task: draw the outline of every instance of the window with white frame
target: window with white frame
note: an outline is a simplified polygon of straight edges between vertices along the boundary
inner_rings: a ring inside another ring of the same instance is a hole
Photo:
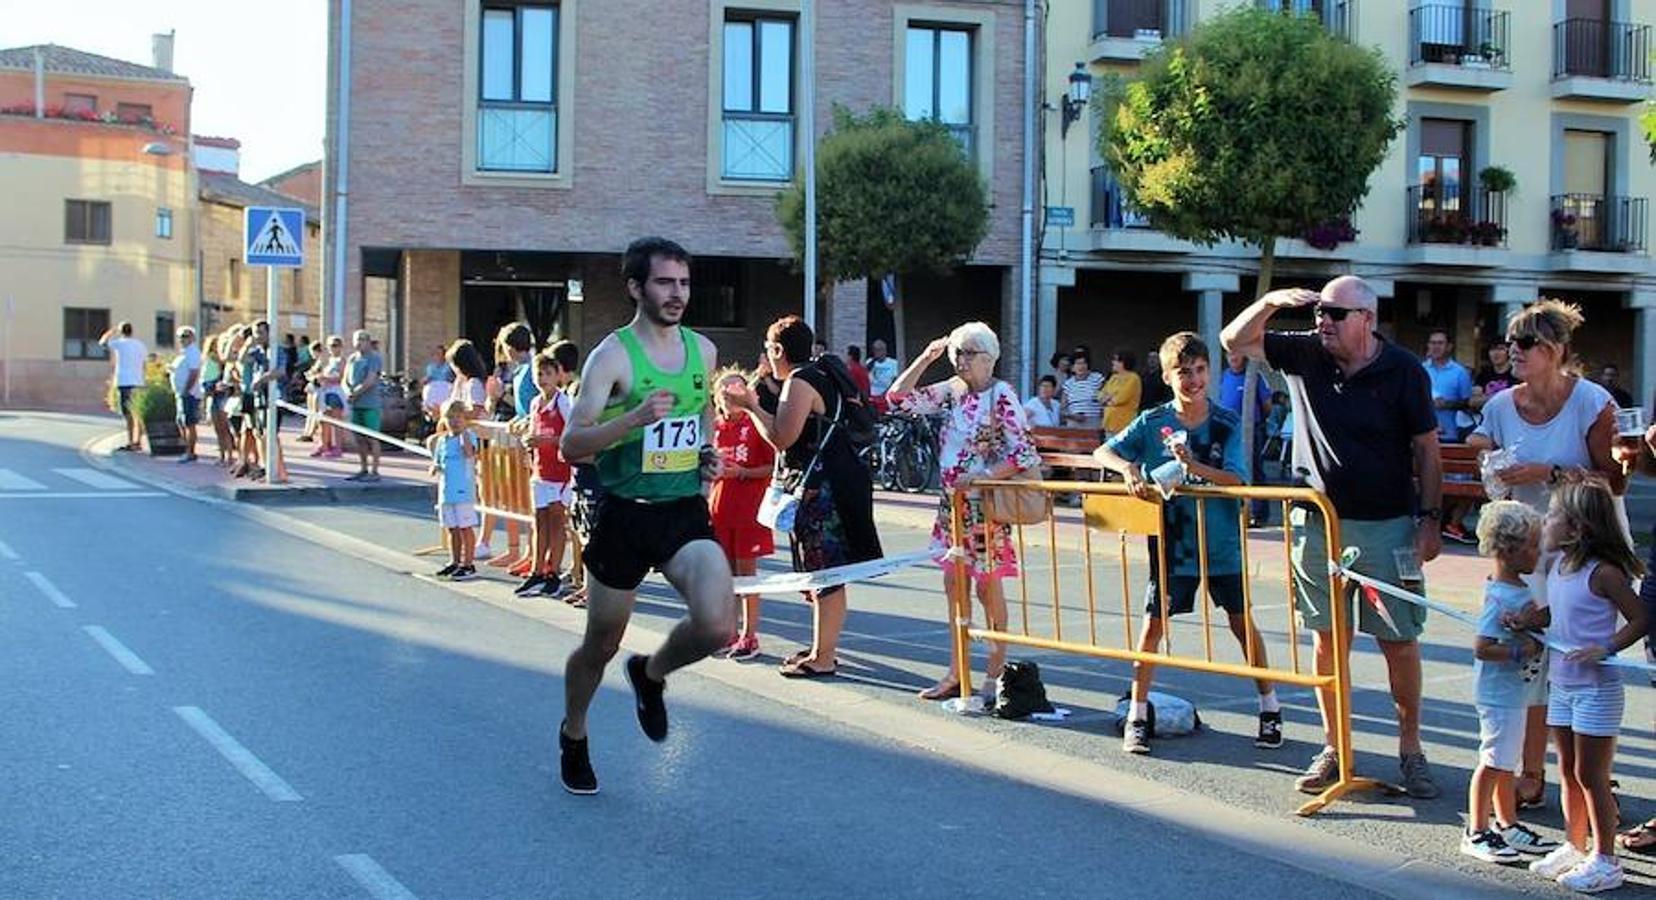
[[[786,182],[792,178],[795,118],[793,107],[794,60],[794,24],[793,19],[732,12],[726,17],[723,34],[722,143],[721,175],[724,179]]]
[[[904,111],[909,119],[936,121],[944,125],[957,139],[969,157],[975,154],[973,79],[973,33],[971,29],[957,26],[910,24],[906,31],[904,87]]]
[[[556,5],[502,4],[484,4],[482,14],[479,92],[477,115],[477,168],[482,171],[552,173],[557,172],[557,132],[556,83],[559,9]]]
[[[173,239],[173,212],[170,208],[162,207],[156,210],[155,230],[156,238]]]

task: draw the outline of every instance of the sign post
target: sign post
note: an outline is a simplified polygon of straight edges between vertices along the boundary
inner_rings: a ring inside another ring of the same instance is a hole
[[[280,331],[278,317],[278,270],[282,268],[300,269],[303,264],[304,213],[303,209],[253,206],[244,210],[244,261],[247,266],[264,266],[266,270],[268,341],[266,348],[268,371],[264,459],[267,486],[277,484],[279,445],[278,435],[280,383],[275,374],[277,344],[276,336]]]

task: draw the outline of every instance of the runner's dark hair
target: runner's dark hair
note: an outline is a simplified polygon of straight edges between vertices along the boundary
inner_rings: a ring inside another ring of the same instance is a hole
[[[678,243],[662,237],[650,236],[634,240],[626,249],[623,256],[621,271],[624,281],[637,282],[641,291],[648,280],[656,258],[675,260],[689,266],[692,260],[688,252]]]

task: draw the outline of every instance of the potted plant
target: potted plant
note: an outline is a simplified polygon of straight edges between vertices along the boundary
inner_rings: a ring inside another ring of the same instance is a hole
[[[1318,250],[1334,251],[1340,243],[1354,241],[1358,234],[1348,217],[1341,217],[1337,219],[1316,224],[1306,229],[1302,237],[1308,246]]]
[[[1487,191],[1493,193],[1502,193],[1515,192],[1516,184],[1515,175],[1508,169],[1503,166],[1493,165],[1486,167],[1479,172],[1480,185]]]
[[[134,413],[144,425],[149,452],[153,456],[172,456],[182,454],[184,449],[176,420],[177,414],[175,399],[170,385],[165,381],[150,380],[135,391],[132,400]]]
[[[1506,235],[1506,229],[1497,223],[1485,220],[1477,223],[1470,229],[1470,235],[1472,242],[1478,245],[1490,247],[1500,246]]]
[[[1567,250],[1574,249],[1578,246],[1577,215],[1564,208],[1553,209],[1551,216],[1553,229],[1555,249]]]
[[[1492,42],[1486,41],[1480,45],[1480,55],[1492,66],[1498,68],[1504,67],[1504,50]]]

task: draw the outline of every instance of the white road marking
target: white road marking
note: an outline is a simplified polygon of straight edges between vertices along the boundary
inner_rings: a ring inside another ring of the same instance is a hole
[[[0,540],[0,557],[9,560],[19,560],[21,557],[8,545],[4,542]]]
[[[166,497],[164,492],[141,491],[125,491],[121,492],[54,492],[32,493],[10,493],[0,492],[0,500],[19,499],[35,500],[52,499],[124,499]]]
[[[269,799],[279,802],[295,802],[303,799],[293,788],[227,732],[200,708],[192,706],[179,706],[172,709],[181,719],[206,740],[235,768],[257,786]]]
[[[10,469],[0,469],[0,490],[13,491],[45,491],[47,486]]]
[[[76,608],[76,604],[65,595],[50,581],[43,574],[34,571],[24,572],[25,577],[35,585],[39,591],[60,608]]]
[[[132,651],[102,627],[93,625],[83,626],[83,630],[91,637],[122,666],[130,673],[136,675],[154,675],[154,670]]]
[[[415,895],[399,882],[367,854],[347,854],[334,857],[334,861],[347,871],[367,893],[379,900],[416,900]]]
[[[137,489],[138,485],[91,468],[54,468],[53,471],[65,477],[96,489],[125,491]]]

